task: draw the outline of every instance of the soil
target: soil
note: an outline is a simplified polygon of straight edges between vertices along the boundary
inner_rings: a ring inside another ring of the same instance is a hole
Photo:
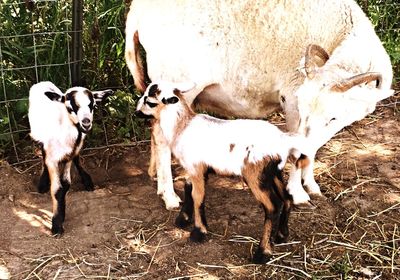
[[[35,187],[41,168],[39,159],[29,166],[15,168],[3,162],[0,167],[0,279],[170,279],[312,279],[400,279],[400,154],[400,114],[397,108],[399,95],[378,106],[374,114],[341,131],[318,152],[315,175],[327,200],[316,200],[317,209],[307,211],[293,210],[289,219],[290,235],[288,243],[275,246],[273,259],[267,265],[255,265],[251,263],[252,254],[261,235],[264,214],[247,187],[237,178],[210,177],[207,189],[206,210],[209,232],[205,243],[195,244],[187,240],[191,229],[181,230],[173,225],[179,211],[167,211],[156,193],[156,184],[147,174],[149,155],[148,144],[83,151],[83,165],[93,178],[96,188],[94,192],[85,192],[76,175],[67,198],[65,233],[58,239],[50,234],[51,208],[50,194],[38,194]],[[173,169],[176,176],[175,187],[177,193],[182,197],[183,191],[182,169],[175,163]]]

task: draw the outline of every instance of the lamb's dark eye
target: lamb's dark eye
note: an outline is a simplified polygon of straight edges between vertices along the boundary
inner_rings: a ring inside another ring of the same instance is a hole
[[[147,101],[146,104],[151,108],[153,108],[157,106],[159,104],[155,103],[154,103]]]

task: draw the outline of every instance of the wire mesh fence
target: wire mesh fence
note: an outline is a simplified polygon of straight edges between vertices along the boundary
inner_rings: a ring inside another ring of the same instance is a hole
[[[142,123],[133,117],[133,112],[135,96],[125,92],[134,92],[132,80],[125,64],[123,52],[124,46],[124,20],[130,0],[95,0],[80,1],[83,5],[83,26],[73,28],[72,20],[74,16],[73,1],[61,0],[32,0],[18,1],[0,0],[0,159],[5,159],[14,165],[33,158],[32,142],[29,136],[29,126],[27,116],[28,103],[27,99],[30,86],[38,81],[49,80],[53,82],[63,90],[73,85],[73,69],[78,63],[82,63],[81,83],[90,88],[110,88],[119,89],[106,108],[100,109],[92,133],[97,137],[89,137],[87,146],[95,147],[135,142],[148,137]],[[377,32],[391,56],[397,80],[400,68],[400,5],[396,0],[357,0],[376,27]],[[83,60],[77,59],[73,55],[72,38],[75,33],[81,34],[83,39],[83,48],[77,51],[83,52]]]

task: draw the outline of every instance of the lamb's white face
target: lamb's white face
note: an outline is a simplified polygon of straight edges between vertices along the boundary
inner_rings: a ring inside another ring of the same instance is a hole
[[[181,94],[188,91],[194,87],[194,83],[188,83],[186,84],[180,83],[158,82],[156,83],[152,83],[147,87],[145,92],[139,100],[137,104],[136,111],[136,116],[144,118],[152,118],[159,119],[160,113],[162,109],[169,105],[176,104],[182,98]]]
[[[85,88],[81,87],[74,87],[67,90],[65,94],[65,103],[68,111],[72,120],[78,127],[83,133],[87,133],[91,130],[92,126],[93,116],[93,110],[96,104],[96,101],[99,102],[114,92],[110,90],[98,91],[93,92]]]

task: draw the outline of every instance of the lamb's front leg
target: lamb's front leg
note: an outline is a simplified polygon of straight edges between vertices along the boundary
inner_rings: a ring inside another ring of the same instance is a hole
[[[171,210],[179,207],[181,200],[179,196],[175,193],[173,185],[173,180],[171,166],[171,150],[167,145],[156,143],[157,177],[157,194],[161,196],[165,203],[166,209]]]
[[[288,193],[292,196],[294,206],[301,209],[310,209],[315,208],[310,202],[310,197],[304,189],[302,185],[301,178],[302,180],[302,169],[296,167],[293,163],[290,169],[290,170],[287,188]]]
[[[63,227],[63,223],[65,219],[65,197],[70,185],[70,180],[68,183],[68,178],[65,178],[65,176],[63,173],[61,178],[60,170],[64,173],[65,164],[60,163],[61,168],[58,163],[48,162],[46,163],[48,170],[49,174],[51,183],[50,190],[51,188],[51,193],[53,208],[52,226],[51,231],[53,235],[61,235],[64,231]]]
[[[84,170],[80,164],[80,158],[79,154],[73,158],[73,160],[75,167],[76,167],[80,177],[81,177],[81,181],[84,186],[86,191],[94,191],[94,185],[90,175]],[[71,181],[70,179],[69,182]],[[70,168],[69,169],[70,171]]]
[[[152,129],[151,140],[151,154],[149,163],[148,174],[152,179],[156,176],[157,170],[157,159],[156,144],[154,138],[156,137],[153,132],[153,130]]]
[[[302,174],[303,184],[307,192],[311,197],[316,198],[325,198],[325,197],[321,192],[319,185],[316,182],[314,178],[314,157],[311,157],[309,163],[306,167],[302,169]]]

